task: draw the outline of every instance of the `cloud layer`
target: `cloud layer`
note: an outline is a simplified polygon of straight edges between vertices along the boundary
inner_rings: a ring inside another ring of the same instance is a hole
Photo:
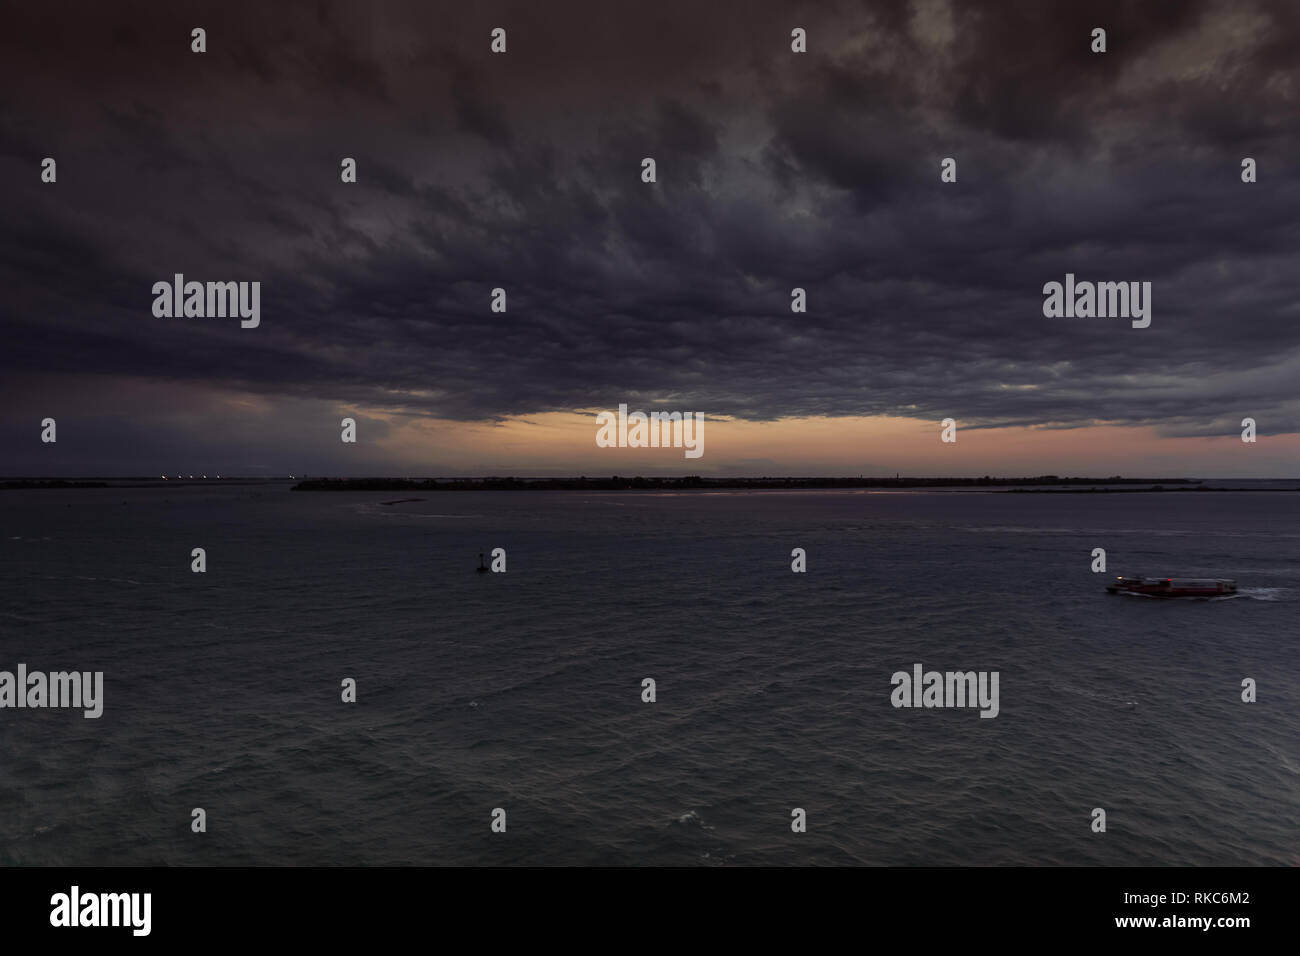
[[[955,4],[922,0],[807,6],[786,3],[320,4],[312,8],[102,4],[57,19],[31,5],[9,12],[0,72],[0,188],[8,227],[0,234],[5,434],[45,383],[97,382],[62,394],[71,408],[111,414],[111,393],[166,384],[195,417],[217,415],[204,392],[253,394],[298,410],[323,402],[466,421],[657,402],[743,419],[887,414],[987,426],[1148,424],[1169,435],[1225,434],[1251,414],[1269,434],[1300,431],[1300,268],[1300,140],[1296,118],[1300,7],[1266,2],[1132,2]],[[251,331],[225,319],[154,319],[150,286],[178,272],[199,280],[261,280],[263,325]],[[1070,271],[1082,279],[1152,281],[1153,323],[1141,331],[1118,319],[1044,319],[1041,287]],[[1259,163],[1259,183],[1242,184],[1239,164],[1248,155]],[[42,157],[58,159],[57,185],[38,182]],[[341,184],[339,161],[356,157],[360,182]],[[490,29],[508,30],[508,53],[489,52]],[[790,290],[807,289],[808,313],[790,313]],[[958,160],[958,183],[940,183],[942,158]],[[507,289],[508,313],[489,312],[492,288]],[[192,27],[206,28],[208,53],[190,53]],[[809,53],[790,52],[792,28],[807,29]],[[1107,29],[1108,53],[1090,53],[1090,31]],[[656,159],[658,183],[640,182],[641,158]]]

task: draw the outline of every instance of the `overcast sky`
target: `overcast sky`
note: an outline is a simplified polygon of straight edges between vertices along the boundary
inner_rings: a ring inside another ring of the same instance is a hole
[[[7,8],[0,53],[0,474],[141,474],[183,471],[358,473],[1117,473],[1294,476],[1300,473],[1300,5],[1293,2],[903,2],[420,3],[21,4]],[[594,447],[594,412],[619,405],[703,412],[710,421],[705,457],[694,462]],[[1071,272],[1081,280],[1152,282],[1152,325],[1136,330],[1124,319],[1044,318],[1042,286]],[[243,330],[236,319],[154,317],[152,284],[178,273],[199,281],[261,281],[261,326]],[[958,446],[939,449],[939,420],[959,421]],[[358,446],[339,442],[341,416],[359,420]],[[40,420],[58,420],[58,444],[40,443]],[[357,159],[358,183],[339,182],[342,157]],[[1238,440],[1245,416],[1258,421],[1257,446]],[[807,289],[808,313],[790,312],[793,287]],[[191,53],[191,28],[207,29],[207,53]],[[507,290],[508,312],[488,310],[493,287]],[[807,54],[790,51],[792,28],[807,29]],[[1107,29],[1107,53],[1090,52],[1092,28]],[[957,183],[940,182],[942,158],[957,159]],[[507,30],[507,53],[489,51],[492,28]],[[1258,183],[1241,182],[1242,158],[1258,161]],[[45,156],[57,159],[57,183],[39,181]],[[657,183],[641,182],[642,158],[657,160]]]

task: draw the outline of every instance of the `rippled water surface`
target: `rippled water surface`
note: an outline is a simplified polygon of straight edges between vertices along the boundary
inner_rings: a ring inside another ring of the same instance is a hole
[[[297,493],[276,485],[5,492],[0,498],[0,670],[103,670],[106,708],[98,721],[68,710],[0,710],[0,862],[11,864],[1300,864],[1300,520],[1300,495],[1290,493],[1050,495],[836,491],[711,493],[445,492],[386,506],[401,493]],[[894,709],[890,676],[919,662],[927,669],[999,671],[1000,715],[982,720],[974,709]],[[1109,596],[1089,567],[1094,547],[1106,548],[1111,572],[1236,577],[1242,596],[1213,602]],[[507,574],[473,574],[479,552],[506,548]],[[791,574],[790,551],[807,549],[808,573]],[[208,833],[190,832],[191,808],[207,810]],[[207,549],[207,574],[190,573],[193,547]],[[1107,809],[1108,833],[1090,832],[1092,808]],[[808,833],[791,833],[791,808],[807,810]],[[344,677],[356,678],[358,703],[339,701]],[[1258,703],[1240,702],[1244,677],[1258,681]],[[507,833],[489,831],[494,807],[507,809]],[[640,701],[644,677],[657,681],[657,703]]]

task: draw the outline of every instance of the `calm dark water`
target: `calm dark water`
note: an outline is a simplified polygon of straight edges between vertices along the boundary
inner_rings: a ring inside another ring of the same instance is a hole
[[[105,671],[105,714],[97,721],[68,710],[0,710],[0,862],[7,864],[1300,864],[1300,521],[1300,494],[1026,495],[837,492],[680,494],[446,493],[387,507],[400,493],[302,493],[266,486],[7,492],[0,496],[0,669]],[[981,720],[975,710],[893,709],[890,675],[919,661],[928,669],[1000,671],[1000,716]],[[1244,596],[1211,602],[1107,596],[1089,567],[1093,547],[1107,548],[1110,572],[1233,576]],[[475,575],[478,552],[506,548],[507,574]],[[808,574],[790,573],[791,548],[808,550]],[[207,548],[207,574],[189,572],[191,548]],[[1258,680],[1259,703],[1240,702],[1241,678]],[[359,703],[340,702],[342,678],[357,679]],[[1108,833],[1090,832],[1091,808],[1107,809]],[[790,832],[792,807],[808,811],[808,833]],[[190,832],[191,808],[207,810],[208,833]],[[492,808],[507,810],[507,833],[490,832]],[[657,703],[640,701],[642,678],[657,680]]]

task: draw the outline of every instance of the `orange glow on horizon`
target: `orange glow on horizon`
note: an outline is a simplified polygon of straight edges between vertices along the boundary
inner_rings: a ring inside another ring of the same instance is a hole
[[[1212,437],[1164,437],[1152,427],[1097,425],[1073,429],[962,427],[959,420],[956,443],[942,443],[939,421],[883,417],[782,419],[771,423],[706,417],[701,458],[687,459],[682,448],[598,448],[596,413],[555,412],[508,419],[498,423],[449,421],[376,411],[361,413],[386,422],[389,431],[378,443],[383,454],[415,472],[438,465],[438,473],[516,475],[700,475],[889,476],[1013,476],[1049,474],[1104,477],[1120,474],[1132,477],[1232,477],[1300,473],[1300,467],[1287,466],[1300,461],[1300,435],[1264,436],[1254,445],[1242,443],[1238,434]]]

